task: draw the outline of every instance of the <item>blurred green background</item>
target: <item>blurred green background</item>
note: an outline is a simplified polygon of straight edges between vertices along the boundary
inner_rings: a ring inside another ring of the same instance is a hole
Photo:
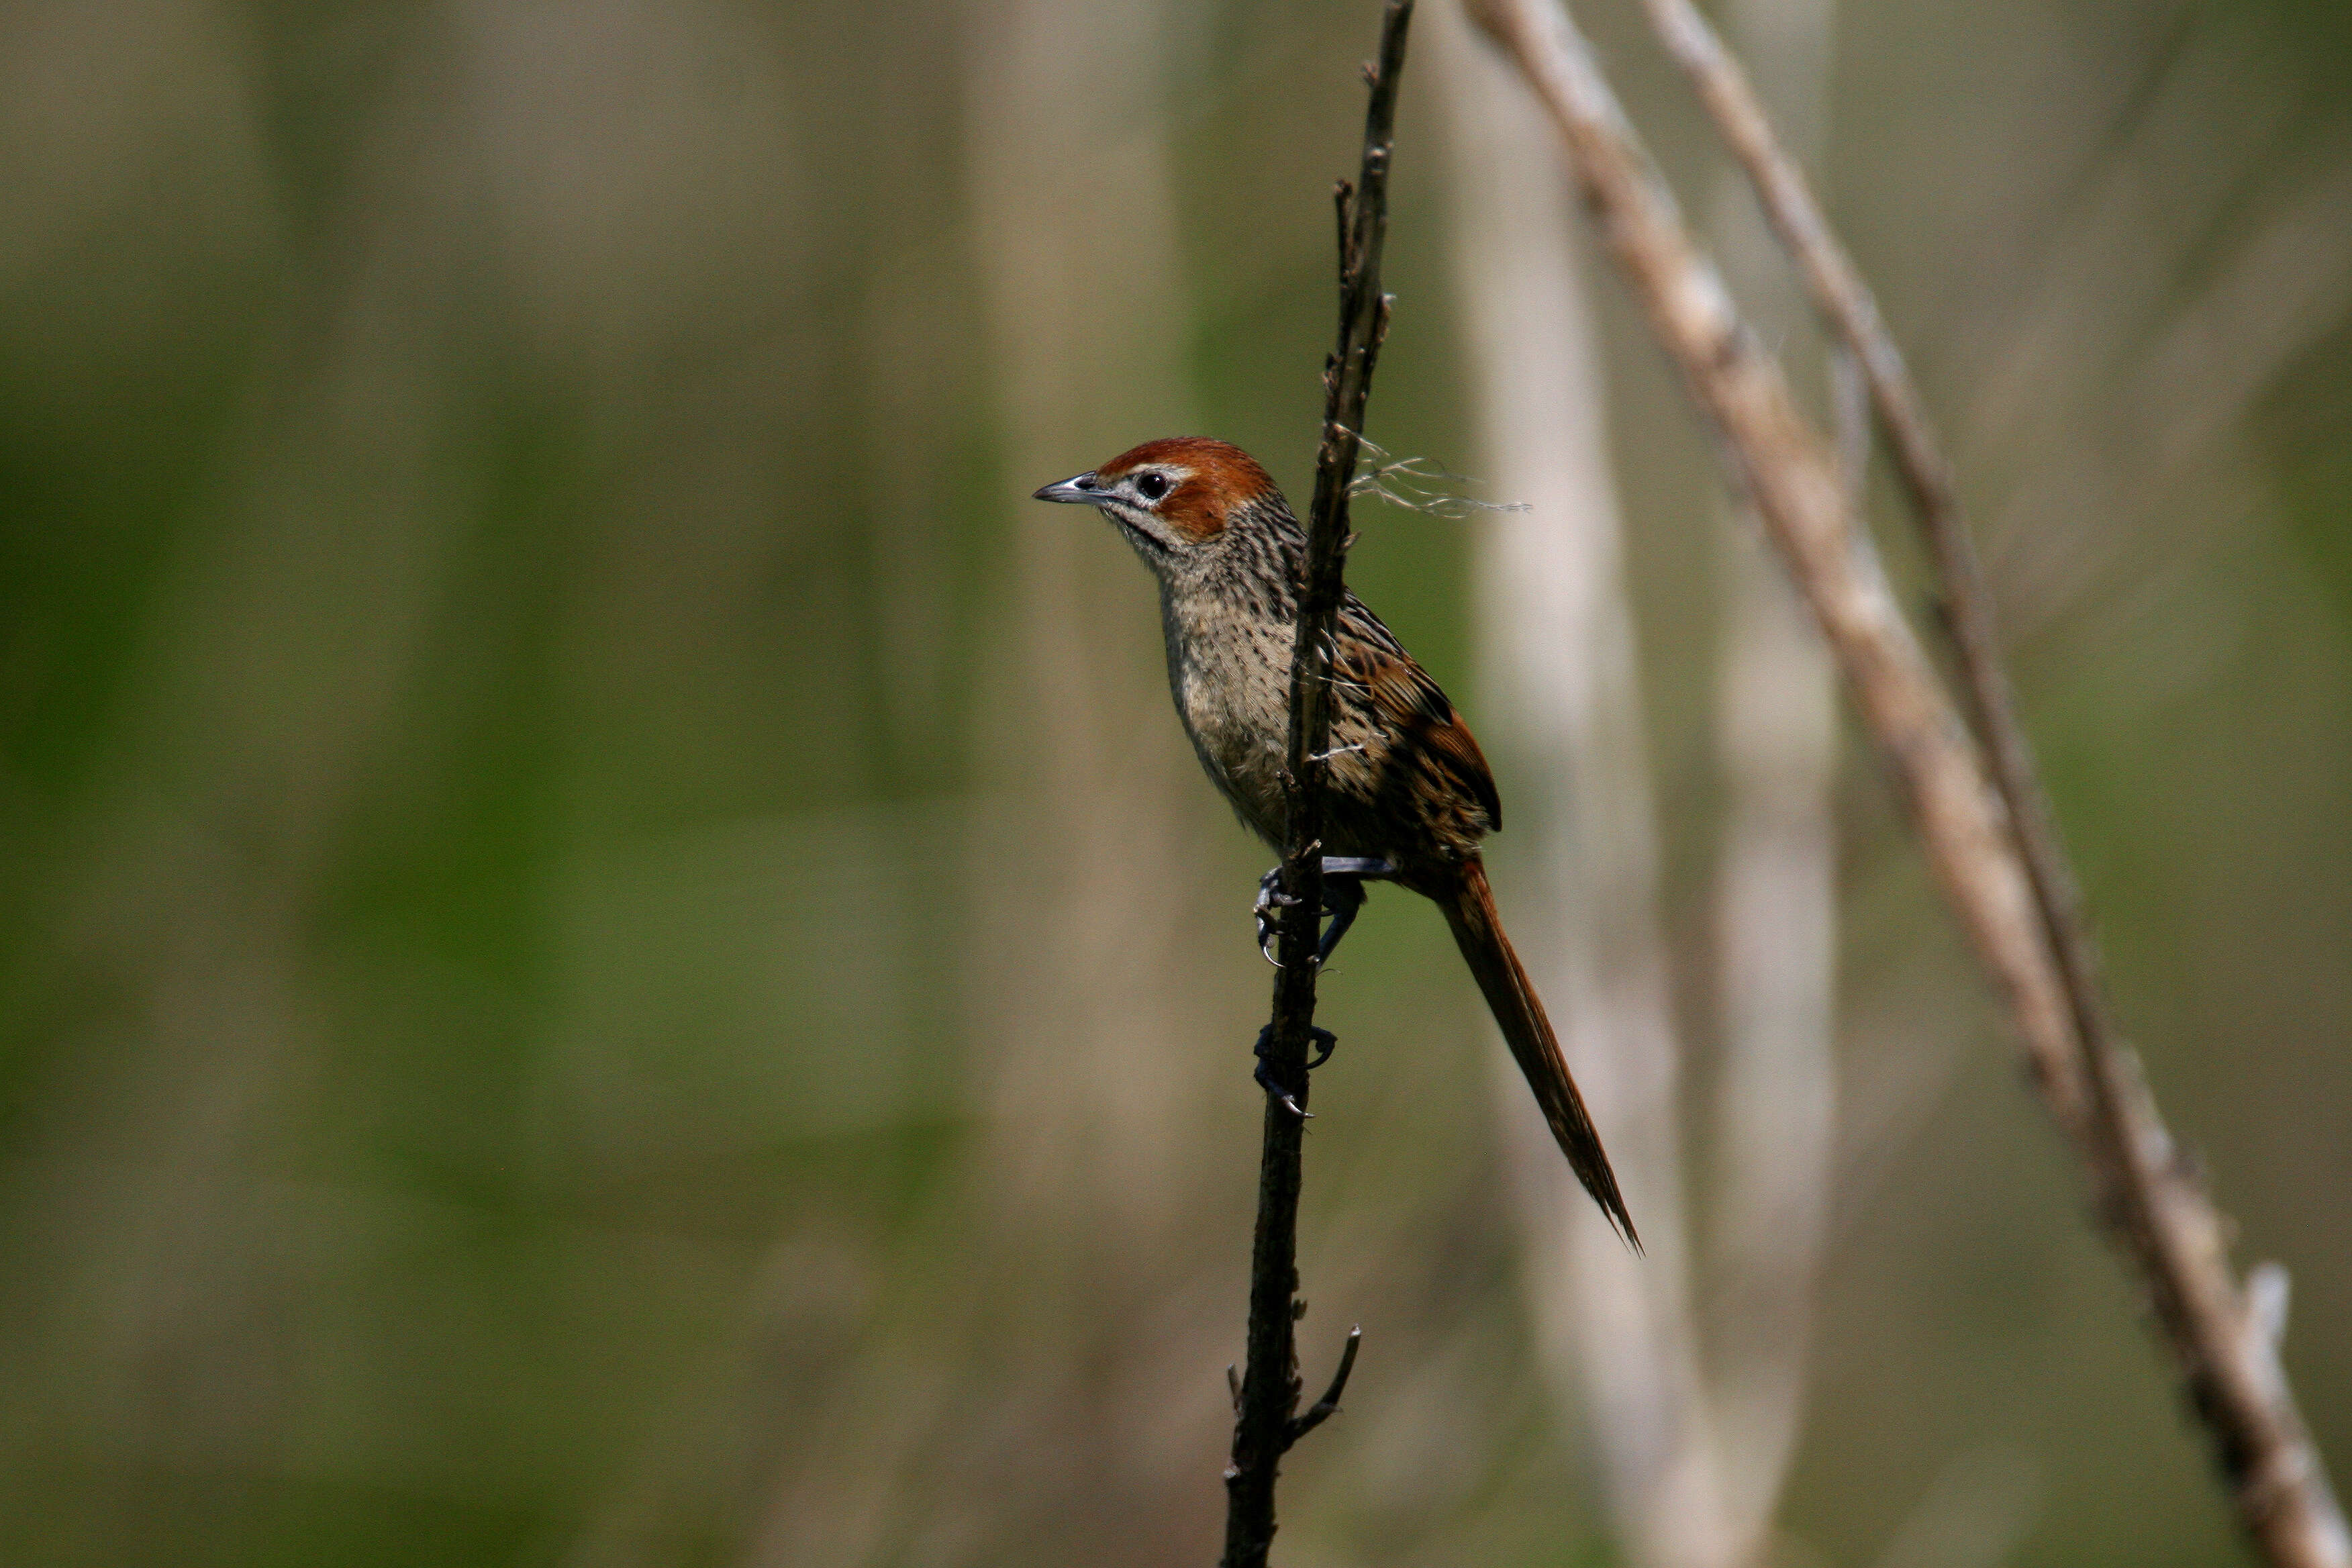
[[[1238,440],[1304,493],[1331,312],[1328,180],[1352,167],[1372,5],[1178,0],[20,2],[0,16],[0,1562],[26,1564],[1205,1563],[1221,1529],[1226,1363],[1238,1356],[1259,1102],[1246,1053],[1269,989],[1244,912],[1265,858],[1211,796],[1169,716],[1148,582],[1109,531],[1027,491],[1178,428]],[[2120,1013],[2242,1231],[2240,1253],[2294,1269],[2287,1363],[2340,1481],[2352,1451],[2352,12],[2315,0],[1897,0],[1839,12],[1823,178],[1961,458],[2054,791],[2099,916]],[[1775,1554],[1803,1564],[2242,1562],[2197,1435],[1857,738],[1840,784],[1844,1131],[1811,1409]],[[1345,1049],[1318,1083],[1305,1222],[1307,1377],[1358,1321],[1368,1336],[1347,1412],[1293,1458],[1279,1555],[1297,1566],[1612,1562],[1579,1418],[1535,1375],[1480,1012],[1434,916],[1380,895],[1325,992]],[[1597,268],[1665,850],[1665,918],[1702,1076],[1712,824],[1713,459],[1611,279]],[[1439,109],[1426,74],[1407,80],[1389,276],[1402,303],[1371,416],[1385,447],[1475,468],[1451,300]],[[1477,718],[1465,584],[1472,523],[1367,510],[1350,578]],[[1688,99],[1621,2],[1580,13],[1686,191],[1717,168]]]

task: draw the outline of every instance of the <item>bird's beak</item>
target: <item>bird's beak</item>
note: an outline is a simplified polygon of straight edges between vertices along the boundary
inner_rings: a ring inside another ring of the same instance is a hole
[[[1033,492],[1033,499],[1050,502],[1100,505],[1106,498],[1104,492],[1097,489],[1094,472],[1090,471],[1063,481],[1044,486]]]

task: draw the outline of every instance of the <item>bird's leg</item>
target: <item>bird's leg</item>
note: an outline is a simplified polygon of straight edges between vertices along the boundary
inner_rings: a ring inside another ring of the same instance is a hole
[[[1317,964],[1326,963],[1355,920],[1366,899],[1361,881],[1392,877],[1395,868],[1388,859],[1375,857],[1326,857],[1322,858],[1324,886],[1322,912],[1332,920],[1318,942]],[[1275,954],[1279,911],[1294,901],[1279,889],[1282,868],[1278,864],[1262,877],[1253,911],[1260,950],[1269,963],[1277,963]]]
[[[1269,1072],[1269,1049],[1275,1026],[1271,1022],[1260,1029],[1254,1049],[1257,1063],[1253,1074],[1255,1080],[1270,1097],[1277,1100],[1296,1116],[1303,1120],[1311,1115],[1297,1103],[1294,1093],[1275,1082]]]
[[[1302,1121],[1312,1115],[1298,1104],[1294,1093],[1282,1088],[1273,1080],[1269,1071],[1269,1050],[1275,1026],[1269,1022],[1259,1033],[1253,1051],[1258,1062],[1254,1073],[1255,1081],[1268,1094]],[[1309,1026],[1309,1038],[1317,1052],[1306,1064],[1310,1071],[1327,1062],[1336,1048],[1336,1036],[1327,1029]]]
[[[1360,874],[1330,873],[1327,870],[1323,885],[1324,912],[1330,916],[1330,921],[1320,936],[1317,956],[1318,966],[1326,963],[1357,917],[1366,900]]]
[[[1282,866],[1278,864],[1262,876],[1253,910],[1257,940],[1262,954],[1269,963],[1279,963],[1275,954],[1280,910],[1293,905],[1297,901],[1280,889]]]

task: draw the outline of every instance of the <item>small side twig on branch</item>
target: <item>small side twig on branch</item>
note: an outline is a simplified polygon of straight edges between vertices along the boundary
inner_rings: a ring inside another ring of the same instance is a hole
[[[1351,1328],[1331,1383],[1324,1395],[1305,1412],[1293,1419],[1289,1432],[1290,1441],[1295,1442],[1335,1414],[1350,1376],[1360,1343],[1360,1325]]]
[[[1337,1410],[1356,1358],[1360,1331],[1351,1333],[1328,1392],[1303,1415],[1295,1415],[1301,1389],[1296,1353],[1297,1289],[1296,1240],[1309,1047],[1314,1034],[1325,773],[1330,759],[1329,649],[1343,584],[1350,483],[1355,477],[1364,411],[1391,302],[1381,291],[1380,266],[1387,223],[1386,201],[1395,110],[1413,0],[1387,0],[1377,63],[1367,70],[1370,88],[1359,180],[1335,191],[1339,239],[1339,306],[1337,344],[1324,372],[1326,399],[1291,668],[1287,773],[1291,796],[1281,886],[1287,900],[1279,920],[1279,964],[1265,1049],[1268,1079],[1283,1092],[1267,1095],[1263,1128],[1260,1189],[1254,1244],[1246,1363],[1238,1386],[1223,1568],[1265,1568],[1276,1528],[1275,1489],[1280,1458],[1290,1447]]]
[[[2200,1416],[2213,1433],[2243,1528],[2277,1568],[2352,1568],[2352,1542],[2281,1366],[2259,1295],[2240,1288],[2227,1258],[2227,1225],[2176,1150],[2129,1051],[2120,1046],[2099,989],[2095,949],[1999,659],[1989,605],[1947,464],[1874,302],[1770,127],[1738,67],[1688,0],[1644,0],[1657,26],[1757,185],[1767,213],[1826,318],[1857,360],[1931,545],[1951,609],[1952,631],[1989,768],[1858,531],[1832,453],[1797,409],[1777,364],[1742,327],[1723,284],[1696,250],[1585,42],[1560,5],[1541,0],[1468,0],[1470,11],[1517,63],[1561,131],[1580,184],[1653,328],[1726,440],[1727,452],[1812,609],[1902,786],[1935,871],[2021,1037],[2035,1082],[2090,1172],[2106,1214],[2140,1270]]]

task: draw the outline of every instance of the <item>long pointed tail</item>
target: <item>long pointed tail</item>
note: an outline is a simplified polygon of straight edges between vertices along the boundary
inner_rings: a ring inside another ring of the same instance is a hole
[[[1641,1246],[1602,1145],[1568,1069],[1556,1036],[1542,1005],[1501,924],[1482,863],[1474,858],[1464,864],[1450,898],[1437,898],[1458,945],[1566,1157],[1581,1184],[1637,1252]]]

